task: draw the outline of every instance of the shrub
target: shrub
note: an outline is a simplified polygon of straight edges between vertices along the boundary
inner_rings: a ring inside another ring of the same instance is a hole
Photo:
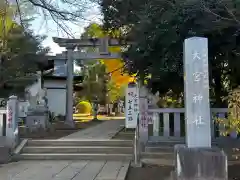
[[[226,118],[217,118],[217,122],[225,127],[225,131],[223,132],[219,132],[223,135],[227,135],[232,132],[236,132],[239,133],[240,131],[240,87],[234,89],[229,93],[228,100],[228,117]]]
[[[91,104],[87,101],[82,101],[78,103],[76,107],[77,112],[83,114],[91,114],[92,110],[92,108]]]

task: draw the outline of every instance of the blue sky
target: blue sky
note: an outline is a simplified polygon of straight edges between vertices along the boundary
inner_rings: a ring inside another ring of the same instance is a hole
[[[59,46],[52,41],[52,37],[66,37],[68,36],[64,34],[59,31],[59,28],[52,20],[48,20],[46,24],[43,25],[43,17],[39,16],[39,17],[35,19],[32,23],[31,29],[35,32],[35,34],[43,35],[47,35],[47,39],[43,42],[43,46],[47,47],[47,46],[51,48],[51,54],[61,53],[64,49],[59,47]],[[73,23],[68,22],[66,23],[69,29],[70,28],[71,29],[71,33],[73,34],[75,38],[79,38],[84,29],[89,23],[94,22],[101,22],[101,18],[99,8],[96,6],[92,8],[87,10],[84,14],[84,18],[87,20],[81,20],[81,22]]]

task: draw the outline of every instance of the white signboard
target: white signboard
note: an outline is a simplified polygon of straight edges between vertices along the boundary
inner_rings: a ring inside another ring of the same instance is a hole
[[[129,84],[127,89],[126,90],[125,112],[125,127],[128,128],[136,128],[138,115],[139,113],[139,90],[137,86],[138,85],[135,85]]]

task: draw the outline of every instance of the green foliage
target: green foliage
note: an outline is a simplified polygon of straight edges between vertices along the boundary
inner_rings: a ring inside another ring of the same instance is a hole
[[[41,47],[40,43],[42,42],[43,38],[35,36],[30,32],[25,32],[19,27],[11,30],[10,34],[6,38],[6,42],[7,42],[6,46],[3,50],[2,57],[2,61],[0,69],[0,86],[1,96],[9,95],[7,94],[12,93],[16,94],[23,92],[26,86],[34,82],[35,78],[34,75],[39,68],[37,63],[44,57],[47,50]],[[4,88],[8,86],[9,88]],[[6,89],[6,94],[4,93]]]
[[[87,101],[81,101],[77,104],[76,108],[78,112],[78,113],[85,114],[91,114],[92,110],[92,108],[91,103],[90,103]]]
[[[121,28],[109,29],[111,28],[107,29],[105,28],[101,25],[97,23],[91,23],[90,25],[86,27],[84,32],[81,36],[81,38],[101,38],[105,36],[108,36],[114,38],[119,38],[124,32],[125,31]]]
[[[41,42],[45,39],[41,36],[35,36],[28,28],[24,29],[16,23],[13,19],[13,13],[8,13],[6,14],[1,14],[0,16],[2,19],[0,22],[0,41],[2,42],[0,45],[0,56],[1,60],[0,67],[0,97],[5,97],[11,94],[21,95],[24,94],[25,87],[35,82],[36,78],[34,75],[39,68],[37,63],[40,62],[48,51],[48,49],[41,46]]]
[[[82,85],[83,89],[77,96],[81,99],[83,99],[92,102],[96,101],[101,104],[105,104],[110,102],[112,103],[117,101],[123,97],[125,96],[125,86],[119,86],[112,80],[111,79],[106,71],[106,68],[104,64],[100,63],[89,63],[88,65],[87,63],[87,67],[85,70],[85,76]]]
[[[125,61],[128,66],[126,70],[132,74],[136,73],[142,80],[151,75],[148,81],[148,86],[154,93],[158,90],[163,97],[169,90],[180,96],[183,92],[183,55],[182,57],[184,39],[194,36],[207,37],[209,41],[209,63],[211,107],[227,107],[227,101],[221,100],[228,95],[230,89],[232,89],[240,85],[240,71],[236,68],[240,66],[239,56],[240,44],[239,24],[240,14],[240,7],[238,1],[218,0],[189,1],[185,0],[176,1],[142,0],[117,1],[113,0],[101,0],[102,11],[104,15],[104,25],[109,28],[117,28],[126,26],[130,29],[127,37],[135,42],[128,50],[125,54]]]
[[[104,89],[106,89],[105,76],[106,72],[105,71],[105,67],[103,64],[99,63],[89,63],[87,66],[84,79],[82,84],[83,88],[83,89],[80,95],[82,98],[91,102],[96,101],[97,99],[98,103],[104,103],[106,99],[105,93]]]
[[[83,87],[83,91],[77,95],[82,99],[87,100],[91,102],[95,101],[97,97],[97,99],[98,103],[103,104],[105,104],[111,102],[115,102],[124,96],[125,91],[124,87],[120,87],[109,77],[109,73],[107,73],[106,66],[101,60],[89,60],[84,62],[84,68],[85,66],[84,73],[83,73],[85,77],[83,83],[82,82]],[[102,26],[96,23],[93,23],[86,27],[84,32],[81,36],[81,38],[97,38],[105,36],[106,34],[112,37],[118,37],[120,33],[120,31],[112,30],[107,31],[109,30],[104,31]],[[96,48],[94,47],[92,48],[85,48],[86,52],[95,52]],[[76,61],[76,64],[80,65],[81,63],[82,62]],[[119,67],[114,67],[117,68]]]
[[[108,94],[108,103],[112,103],[117,102],[117,101],[123,99],[121,98],[125,97],[125,90],[127,86],[128,85],[124,86],[120,86],[120,87],[112,80],[110,80],[107,85],[108,91],[109,89]]]
[[[137,12],[143,9],[144,5],[145,4],[149,1],[145,0],[131,0],[125,1],[107,0],[100,0],[101,8],[102,12],[104,16],[104,25],[108,30],[109,28],[116,29],[121,28],[125,26],[131,26],[137,22],[138,18],[138,14]]]
[[[102,32],[102,28],[99,24],[95,23],[92,23],[84,29],[84,33],[80,36],[83,38],[94,38],[103,37],[105,34],[103,30]]]
[[[166,96],[160,98],[158,102],[157,103],[158,107],[161,108],[183,108],[183,102],[181,98],[175,99],[177,98],[171,97],[170,98],[167,94]]]

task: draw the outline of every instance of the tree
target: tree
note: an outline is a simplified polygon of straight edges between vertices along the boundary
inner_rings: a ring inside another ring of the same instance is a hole
[[[100,0],[100,5],[103,16],[104,26],[107,29],[118,29],[124,27],[130,27],[135,24],[138,20],[139,19],[138,15],[138,11],[141,11],[144,6],[148,1],[146,0],[130,0],[126,1],[108,0]]]
[[[26,86],[32,83],[36,80],[35,74],[37,70],[40,70],[37,63],[44,59],[45,54],[47,53],[48,49],[41,46],[41,43],[44,38],[45,37],[35,36],[30,30],[24,29],[13,21],[10,16],[6,18],[2,17],[0,18],[5,19],[5,31],[0,31],[4,33],[0,35],[1,44],[0,47],[1,55],[0,78],[0,85],[1,97],[5,97],[11,94],[16,94],[18,95],[23,93]],[[0,28],[3,28],[3,24],[1,24]],[[7,16],[5,13],[1,16]]]
[[[104,25],[105,27],[113,29],[117,28],[121,28],[126,26],[131,27],[138,23],[138,21],[143,17],[140,15],[148,13],[146,10],[149,6],[149,5],[161,8],[162,3],[168,2],[170,4],[174,6],[176,4],[184,4],[189,3],[185,0],[178,1],[174,0],[168,1],[161,1],[161,2],[153,0],[147,1],[149,0],[130,0],[126,1],[106,0],[100,0],[99,4],[103,15]],[[239,21],[240,17],[239,16],[239,7],[240,3],[239,0],[222,0],[224,1],[216,0],[212,0],[208,1],[204,0],[201,0],[197,2],[192,0],[192,4],[201,4],[197,7],[212,16],[214,16],[220,20],[228,21],[228,22],[240,24]],[[218,10],[222,10],[221,14]]]
[[[105,102],[112,102],[110,103],[117,102],[123,95],[124,97],[124,93],[123,93],[128,82],[133,81],[133,77],[129,76],[128,74],[123,72],[124,66],[124,62],[120,59],[114,59],[108,60],[100,59],[102,60],[93,61],[90,63],[91,65],[89,66],[89,63],[84,63],[87,68],[87,69],[91,69],[96,66],[102,66],[104,70],[102,75],[100,76],[98,73],[98,82],[95,82],[94,84],[94,88],[91,89],[99,89],[96,91],[102,93],[101,97],[105,97]],[[81,37],[84,38],[104,37],[105,35],[109,34],[112,36],[119,36],[119,32],[115,31],[111,31],[107,32],[103,30],[102,26],[96,23],[93,23],[86,27],[84,32]],[[111,52],[117,52],[121,53],[121,48],[119,47],[110,47],[109,50]],[[92,52],[96,51],[96,48],[86,48],[87,53],[88,52]],[[89,83],[90,82],[84,81],[87,82],[86,84],[90,84]],[[98,64],[93,65],[95,64],[94,63],[98,62]],[[96,87],[97,85],[99,87],[97,88]],[[95,93],[90,93],[93,94],[97,94]],[[102,81],[99,80],[102,79]],[[101,83],[101,85],[98,84]]]
[[[82,99],[87,100],[92,103],[97,100],[97,102],[101,104],[105,104],[106,99],[106,95],[104,92],[105,86],[106,88],[105,77],[105,67],[103,64],[99,63],[88,63],[86,67],[86,71],[84,75],[84,79],[82,85],[83,89],[81,93],[78,95],[82,97]]]
[[[117,84],[116,84],[114,80],[110,79],[110,80],[107,85],[107,89],[109,90],[107,95],[108,97],[108,101],[111,103],[119,102],[118,101],[123,99],[124,96],[125,98],[125,91],[127,86],[126,84],[121,86],[120,86]]]
[[[121,13],[126,5],[122,3],[121,6],[117,1],[109,0],[103,0],[102,9],[104,14],[105,24],[111,28],[129,26],[128,37],[136,43],[131,46],[125,54],[124,60],[127,65],[127,70],[132,74],[136,74],[143,80],[148,78],[148,87],[154,92],[159,91],[161,95],[165,95],[167,92],[171,91],[178,96],[182,96],[183,90],[183,64],[182,49],[184,39],[193,36],[203,36],[209,38],[209,56],[210,88],[212,106],[222,107],[226,107],[227,101],[223,102],[222,98],[227,96],[228,92],[239,85],[239,79],[240,72],[236,67],[240,66],[238,60],[239,52],[239,5],[239,1],[220,1],[216,0],[204,1],[170,1],[166,0],[162,1],[152,0],[147,2],[139,1],[139,5],[135,6],[136,1],[132,0],[129,1],[127,11],[134,15],[134,18],[128,19],[123,12],[123,16],[112,16],[113,11],[116,13]]]
[[[120,87],[122,84],[123,86],[134,80],[134,78],[133,76],[129,76],[129,74],[124,72],[123,70],[124,70],[125,65],[122,59],[113,59],[109,60],[107,59],[102,59],[101,61],[106,67],[106,72],[111,76],[111,80],[115,81],[115,83]],[[120,37],[121,32],[118,30],[104,30],[102,26],[96,23],[92,23],[86,28],[84,33],[82,34],[82,38],[92,38],[94,37],[101,38],[105,36],[110,36],[108,37],[116,38]],[[121,53],[121,47],[109,47],[109,52],[114,53]]]
[[[130,82],[134,81],[134,75],[132,76],[128,76],[130,75],[126,72],[124,72],[125,64],[122,59],[113,59],[109,60],[105,59],[107,60],[102,60],[102,61],[105,65],[108,73],[111,75],[111,79],[120,87],[122,85],[124,86]],[[119,47],[109,47],[109,52],[114,53],[121,53],[121,48]]]

